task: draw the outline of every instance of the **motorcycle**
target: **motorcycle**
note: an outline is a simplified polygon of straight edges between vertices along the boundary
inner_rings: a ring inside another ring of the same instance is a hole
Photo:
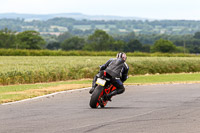
[[[107,71],[103,71],[103,75],[101,74],[103,76],[99,76],[99,77],[96,82],[97,85],[95,89],[94,90],[94,91],[91,96],[90,103],[90,107],[92,108],[96,108],[100,107],[102,108],[106,106],[108,101],[109,100],[104,100],[104,98],[103,97],[108,94],[115,90],[116,88],[116,87],[112,85],[110,81],[111,81],[111,77],[105,72]]]

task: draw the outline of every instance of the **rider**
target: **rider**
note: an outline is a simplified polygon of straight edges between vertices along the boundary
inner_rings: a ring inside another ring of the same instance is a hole
[[[107,65],[110,64],[111,61],[115,59],[113,58],[109,60],[106,62],[107,63],[101,66],[100,65],[100,69],[97,75],[95,75],[95,76],[92,83],[92,87],[89,92],[91,95],[98,84],[96,84],[97,79],[100,77],[100,72],[104,70],[105,70],[105,66],[109,66]],[[121,53],[117,53],[116,58],[116,59],[119,58],[119,54]]]
[[[112,78],[111,77],[111,82],[117,89],[110,93],[105,97],[105,99],[110,100],[113,95],[114,97],[114,95],[123,93],[125,90],[124,85],[123,87],[123,83],[128,77],[128,72],[129,68],[125,61],[126,61],[127,58],[125,53],[118,53],[116,59],[112,59],[108,60],[105,64],[101,66],[100,71],[105,70]],[[98,73],[97,75],[94,79],[93,84],[93,88],[90,91],[91,94],[93,92],[96,85],[94,83],[95,83],[98,76]]]

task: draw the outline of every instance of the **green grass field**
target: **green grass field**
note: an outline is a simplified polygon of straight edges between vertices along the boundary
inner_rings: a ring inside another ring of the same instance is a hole
[[[4,103],[9,102],[16,101],[20,100],[34,97],[43,95],[48,94],[59,91],[65,91],[67,90],[81,88],[86,87],[90,87],[91,85],[92,80],[90,79],[84,79],[86,80],[70,81],[56,82],[48,83],[32,84],[20,85],[0,86],[0,103]],[[170,74],[150,75],[141,75],[130,77],[125,83],[125,85],[132,85],[157,84],[176,83],[200,83],[200,73],[184,73],[180,74]]]
[[[92,56],[0,56],[0,85],[22,84],[33,83],[51,82],[58,81],[62,81],[76,79],[92,78],[98,72],[99,68],[98,66],[104,64],[107,60],[111,58],[116,58],[114,57]],[[196,72],[200,72],[200,57],[128,57],[127,62],[130,68],[129,75],[137,75],[152,74],[161,73],[159,74],[167,73]]]

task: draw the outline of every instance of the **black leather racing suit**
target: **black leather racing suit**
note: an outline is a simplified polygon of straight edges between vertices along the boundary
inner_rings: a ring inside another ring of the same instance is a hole
[[[112,59],[108,60],[105,64],[101,66],[100,71],[105,70],[112,78],[111,77],[111,82],[117,89],[108,95],[107,97],[110,98],[115,95],[118,94],[120,94],[124,92],[125,90],[124,85],[123,87],[123,83],[128,77],[128,72],[129,68],[128,66],[122,58],[118,58],[116,59]],[[95,79],[96,81],[95,77],[93,83],[97,82],[95,81]]]

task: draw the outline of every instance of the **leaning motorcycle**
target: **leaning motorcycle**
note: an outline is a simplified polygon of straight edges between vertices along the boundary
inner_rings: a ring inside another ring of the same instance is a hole
[[[108,94],[115,90],[116,88],[116,87],[112,85],[110,81],[111,81],[111,78],[106,72],[105,70],[102,75],[103,76],[101,76],[97,79],[96,84],[98,84],[94,90],[94,91],[91,96],[90,103],[90,107],[92,108],[105,107],[108,101],[109,100],[104,100],[104,98],[103,97]]]

